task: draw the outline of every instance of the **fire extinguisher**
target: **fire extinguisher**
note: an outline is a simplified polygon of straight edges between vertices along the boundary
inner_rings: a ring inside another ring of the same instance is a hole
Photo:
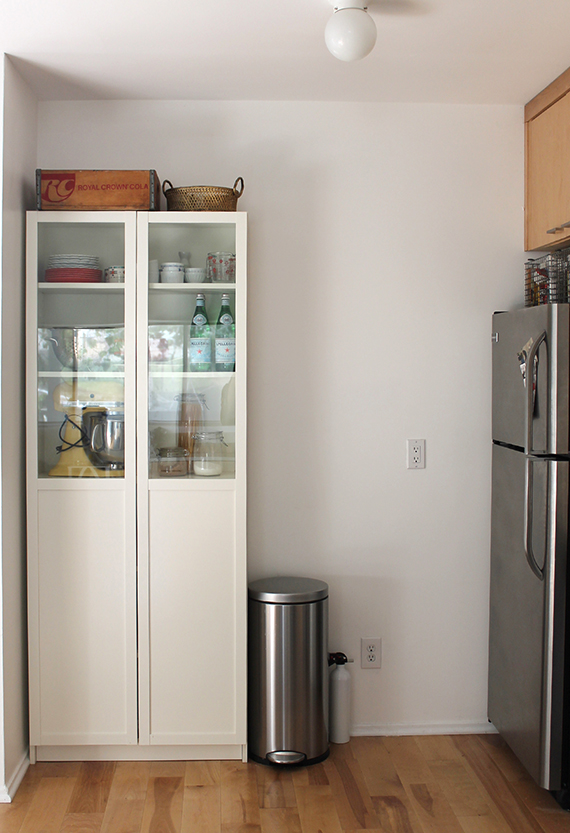
[[[331,742],[339,744],[346,743],[350,740],[350,707],[351,679],[348,670],[345,666],[349,661],[343,652],[329,654],[329,665],[336,665],[330,675],[329,702],[329,738]]]

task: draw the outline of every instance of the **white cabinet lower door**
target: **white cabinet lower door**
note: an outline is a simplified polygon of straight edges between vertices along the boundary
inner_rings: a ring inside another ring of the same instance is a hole
[[[240,717],[243,713],[244,672],[242,610],[238,600],[243,596],[241,571],[236,570],[236,499],[235,480],[218,481],[213,488],[201,482],[196,489],[191,482],[175,488],[154,488],[149,493],[149,612],[150,676],[150,743],[155,744],[212,744],[245,743],[245,726]]]
[[[32,676],[31,699],[31,741],[33,745],[132,744],[137,742],[137,666],[135,621],[136,599],[136,568],[133,550],[125,547],[127,524],[124,488],[71,489],[46,488],[37,491],[37,572],[29,577],[31,582],[37,582],[37,609],[30,611],[30,626],[37,629],[31,644],[38,647],[30,661],[37,671]]]

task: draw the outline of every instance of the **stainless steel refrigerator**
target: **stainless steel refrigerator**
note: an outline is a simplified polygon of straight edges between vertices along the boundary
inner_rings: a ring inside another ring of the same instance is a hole
[[[488,717],[539,786],[554,791],[563,806],[567,800],[569,758],[570,674],[568,581],[570,440],[570,304],[540,306],[493,315],[493,404],[492,411],[493,453]]]

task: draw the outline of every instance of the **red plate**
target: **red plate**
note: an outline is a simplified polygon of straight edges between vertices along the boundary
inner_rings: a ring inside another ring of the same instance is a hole
[[[102,270],[87,268],[53,268],[45,270],[45,282],[101,282],[102,278]]]

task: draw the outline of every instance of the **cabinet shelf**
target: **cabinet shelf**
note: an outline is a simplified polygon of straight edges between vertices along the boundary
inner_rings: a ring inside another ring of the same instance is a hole
[[[73,371],[63,370],[61,371],[38,371],[38,377],[41,378],[116,378],[123,379],[125,375],[124,371]]]
[[[70,282],[38,282],[38,289],[43,292],[69,292],[73,293],[102,292],[113,293],[124,292],[125,287],[125,283],[83,282],[76,283]]]
[[[215,477],[200,477],[195,475],[191,475],[180,477],[160,477],[149,479],[149,491],[167,491],[171,490],[176,491],[180,490],[191,491],[236,491],[236,478],[234,474],[223,474]]]
[[[149,371],[149,378],[162,378],[166,377],[177,378],[210,379],[216,379],[220,380],[225,379],[230,379],[235,375],[235,371],[229,372],[219,371],[201,372],[164,370],[155,370],[153,369]]]
[[[212,283],[200,282],[202,283],[153,283],[149,284],[149,292],[159,292],[198,292],[208,292],[212,291],[227,292],[231,290],[235,291],[236,285],[235,283],[220,282]]]

